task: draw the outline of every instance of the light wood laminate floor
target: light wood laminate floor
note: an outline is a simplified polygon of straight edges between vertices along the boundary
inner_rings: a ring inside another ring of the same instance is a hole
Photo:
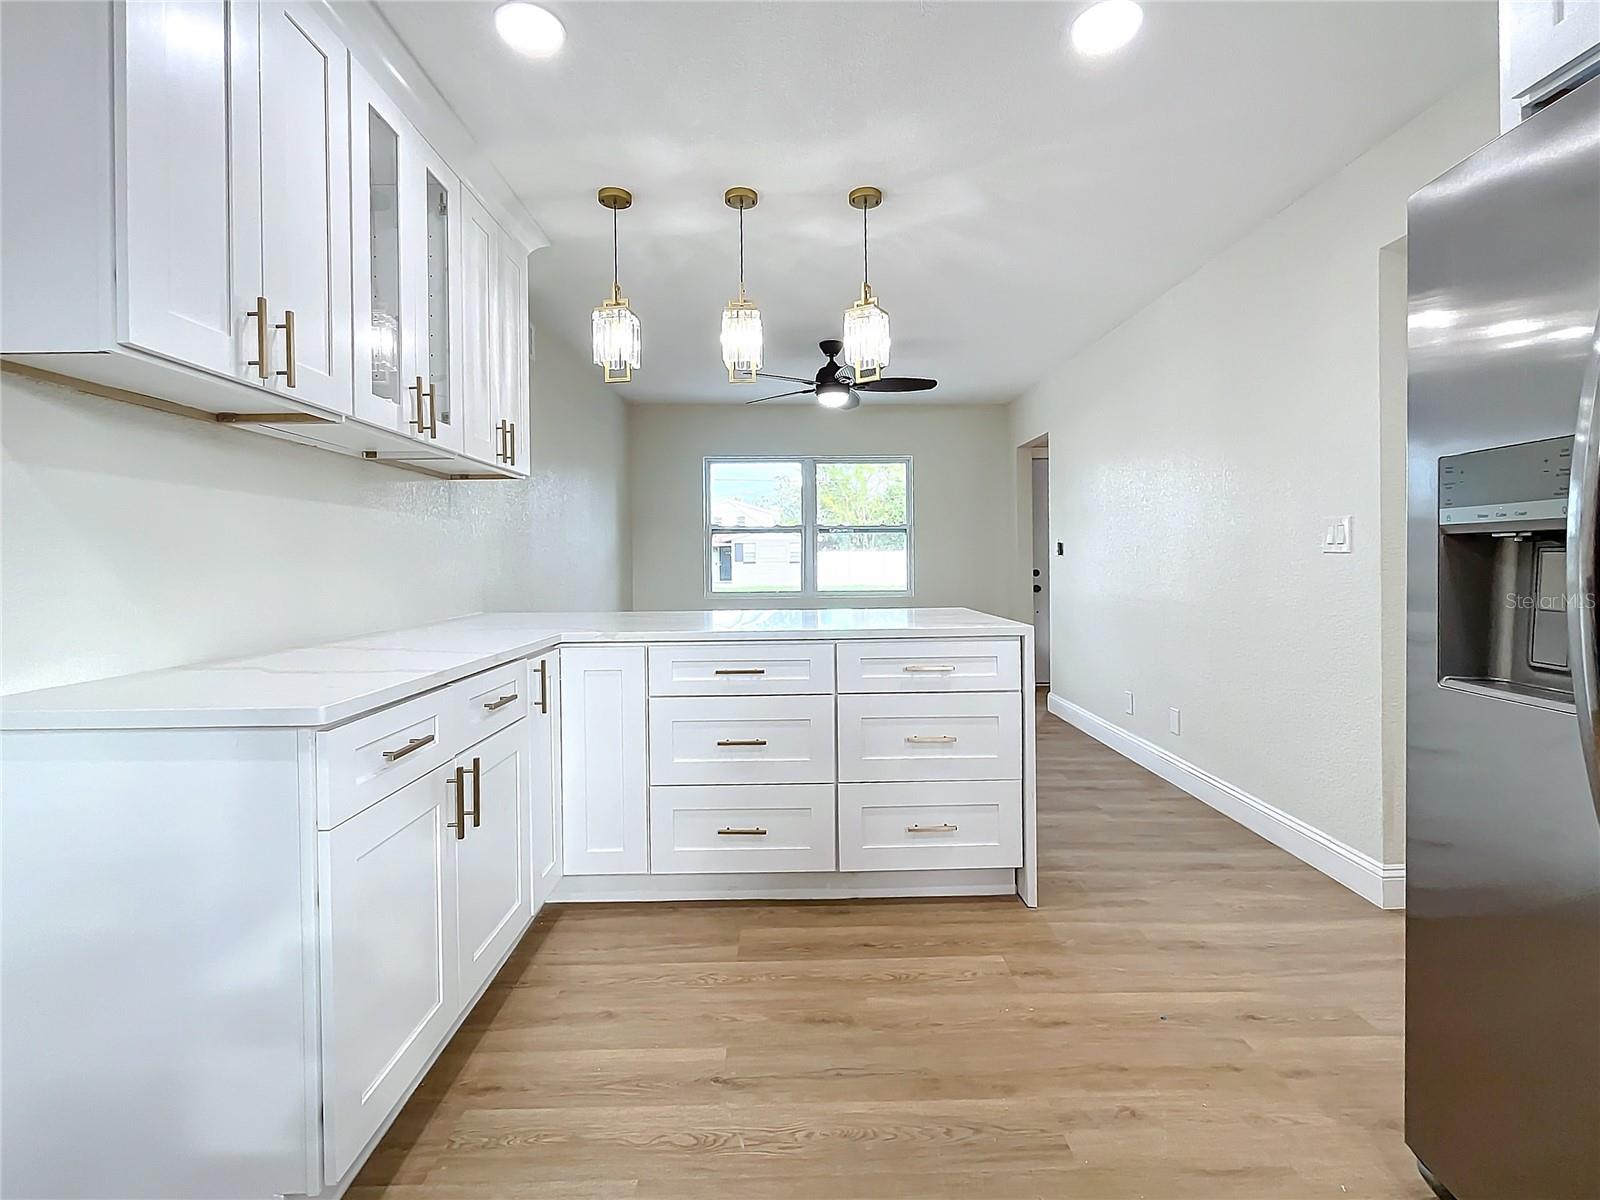
[[[1403,924],[1058,720],[1040,714],[1041,908],[1032,912],[1013,899],[565,906],[542,916],[382,1142],[349,1193],[353,1200],[500,1200],[617,1197],[645,1200],[1007,1200],[1026,1197],[1122,1200],[1421,1200],[1427,1196],[1401,1135]]]

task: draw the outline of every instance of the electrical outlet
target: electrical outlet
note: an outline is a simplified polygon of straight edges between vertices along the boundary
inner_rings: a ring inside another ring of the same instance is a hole
[[[1169,707],[1169,730],[1172,735],[1181,735],[1181,713],[1179,708],[1175,707]]]
[[[1124,707],[1126,715],[1134,715],[1135,707],[1134,691],[1125,689],[1124,694],[1125,702]]]
[[[1064,556],[1064,543],[1061,541],[1056,541],[1056,552],[1058,556]]]

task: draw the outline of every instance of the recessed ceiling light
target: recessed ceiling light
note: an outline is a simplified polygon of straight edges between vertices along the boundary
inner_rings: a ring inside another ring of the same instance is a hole
[[[1101,0],[1081,12],[1071,25],[1071,41],[1076,51],[1088,57],[1099,57],[1115,52],[1131,41],[1141,27],[1143,18],[1142,8],[1133,0]]]
[[[548,10],[524,0],[511,0],[496,9],[494,18],[497,31],[508,45],[523,55],[538,59],[550,59],[560,50],[565,40],[565,30],[560,20]]]

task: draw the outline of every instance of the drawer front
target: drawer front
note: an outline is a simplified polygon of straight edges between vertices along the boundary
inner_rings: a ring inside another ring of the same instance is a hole
[[[835,864],[835,790],[832,784],[803,785],[662,787],[651,788],[651,873],[732,873],[834,870]]]
[[[528,713],[530,705],[529,665],[525,660],[477,674],[451,685],[446,691],[446,710],[449,714],[450,732],[458,752],[511,725]]]
[[[793,783],[831,783],[834,779],[834,700],[832,696],[654,698],[650,702],[650,780],[652,785]]]
[[[953,783],[884,783],[840,785],[838,803],[839,868],[845,871],[964,868],[1001,868],[1022,866],[1022,791],[1020,781],[977,781]]]
[[[318,827],[329,829],[452,759],[459,748],[446,718],[448,688],[417,697],[314,735],[318,773]]]
[[[754,644],[650,646],[649,654],[649,689],[652,696],[718,696],[788,694],[831,694],[835,687],[832,643],[764,643]]]
[[[1022,762],[1021,699],[1017,693],[976,693],[962,696],[922,695],[855,695],[838,697],[840,782],[869,782],[1020,779]]]
[[[1012,638],[975,638],[969,639],[923,640],[914,639],[862,642],[841,641],[837,647],[838,689],[841,693],[991,691],[1016,691],[1021,689],[1021,639]]]

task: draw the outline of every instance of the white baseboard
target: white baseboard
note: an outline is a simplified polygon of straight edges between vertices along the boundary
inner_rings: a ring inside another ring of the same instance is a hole
[[[775,900],[1007,895],[1019,892],[1018,870],[1007,868],[857,872],[816,872],[719,874],[563,876],[550,899],[558,903],[712,900]]]
[[[1405,905],[1405,865],[1383,863],[1195,765],[1051,692],[1046,701],[1050,713],[1075,727],[1350,889],[1371,903],[1385,909],[1402,909]]]

